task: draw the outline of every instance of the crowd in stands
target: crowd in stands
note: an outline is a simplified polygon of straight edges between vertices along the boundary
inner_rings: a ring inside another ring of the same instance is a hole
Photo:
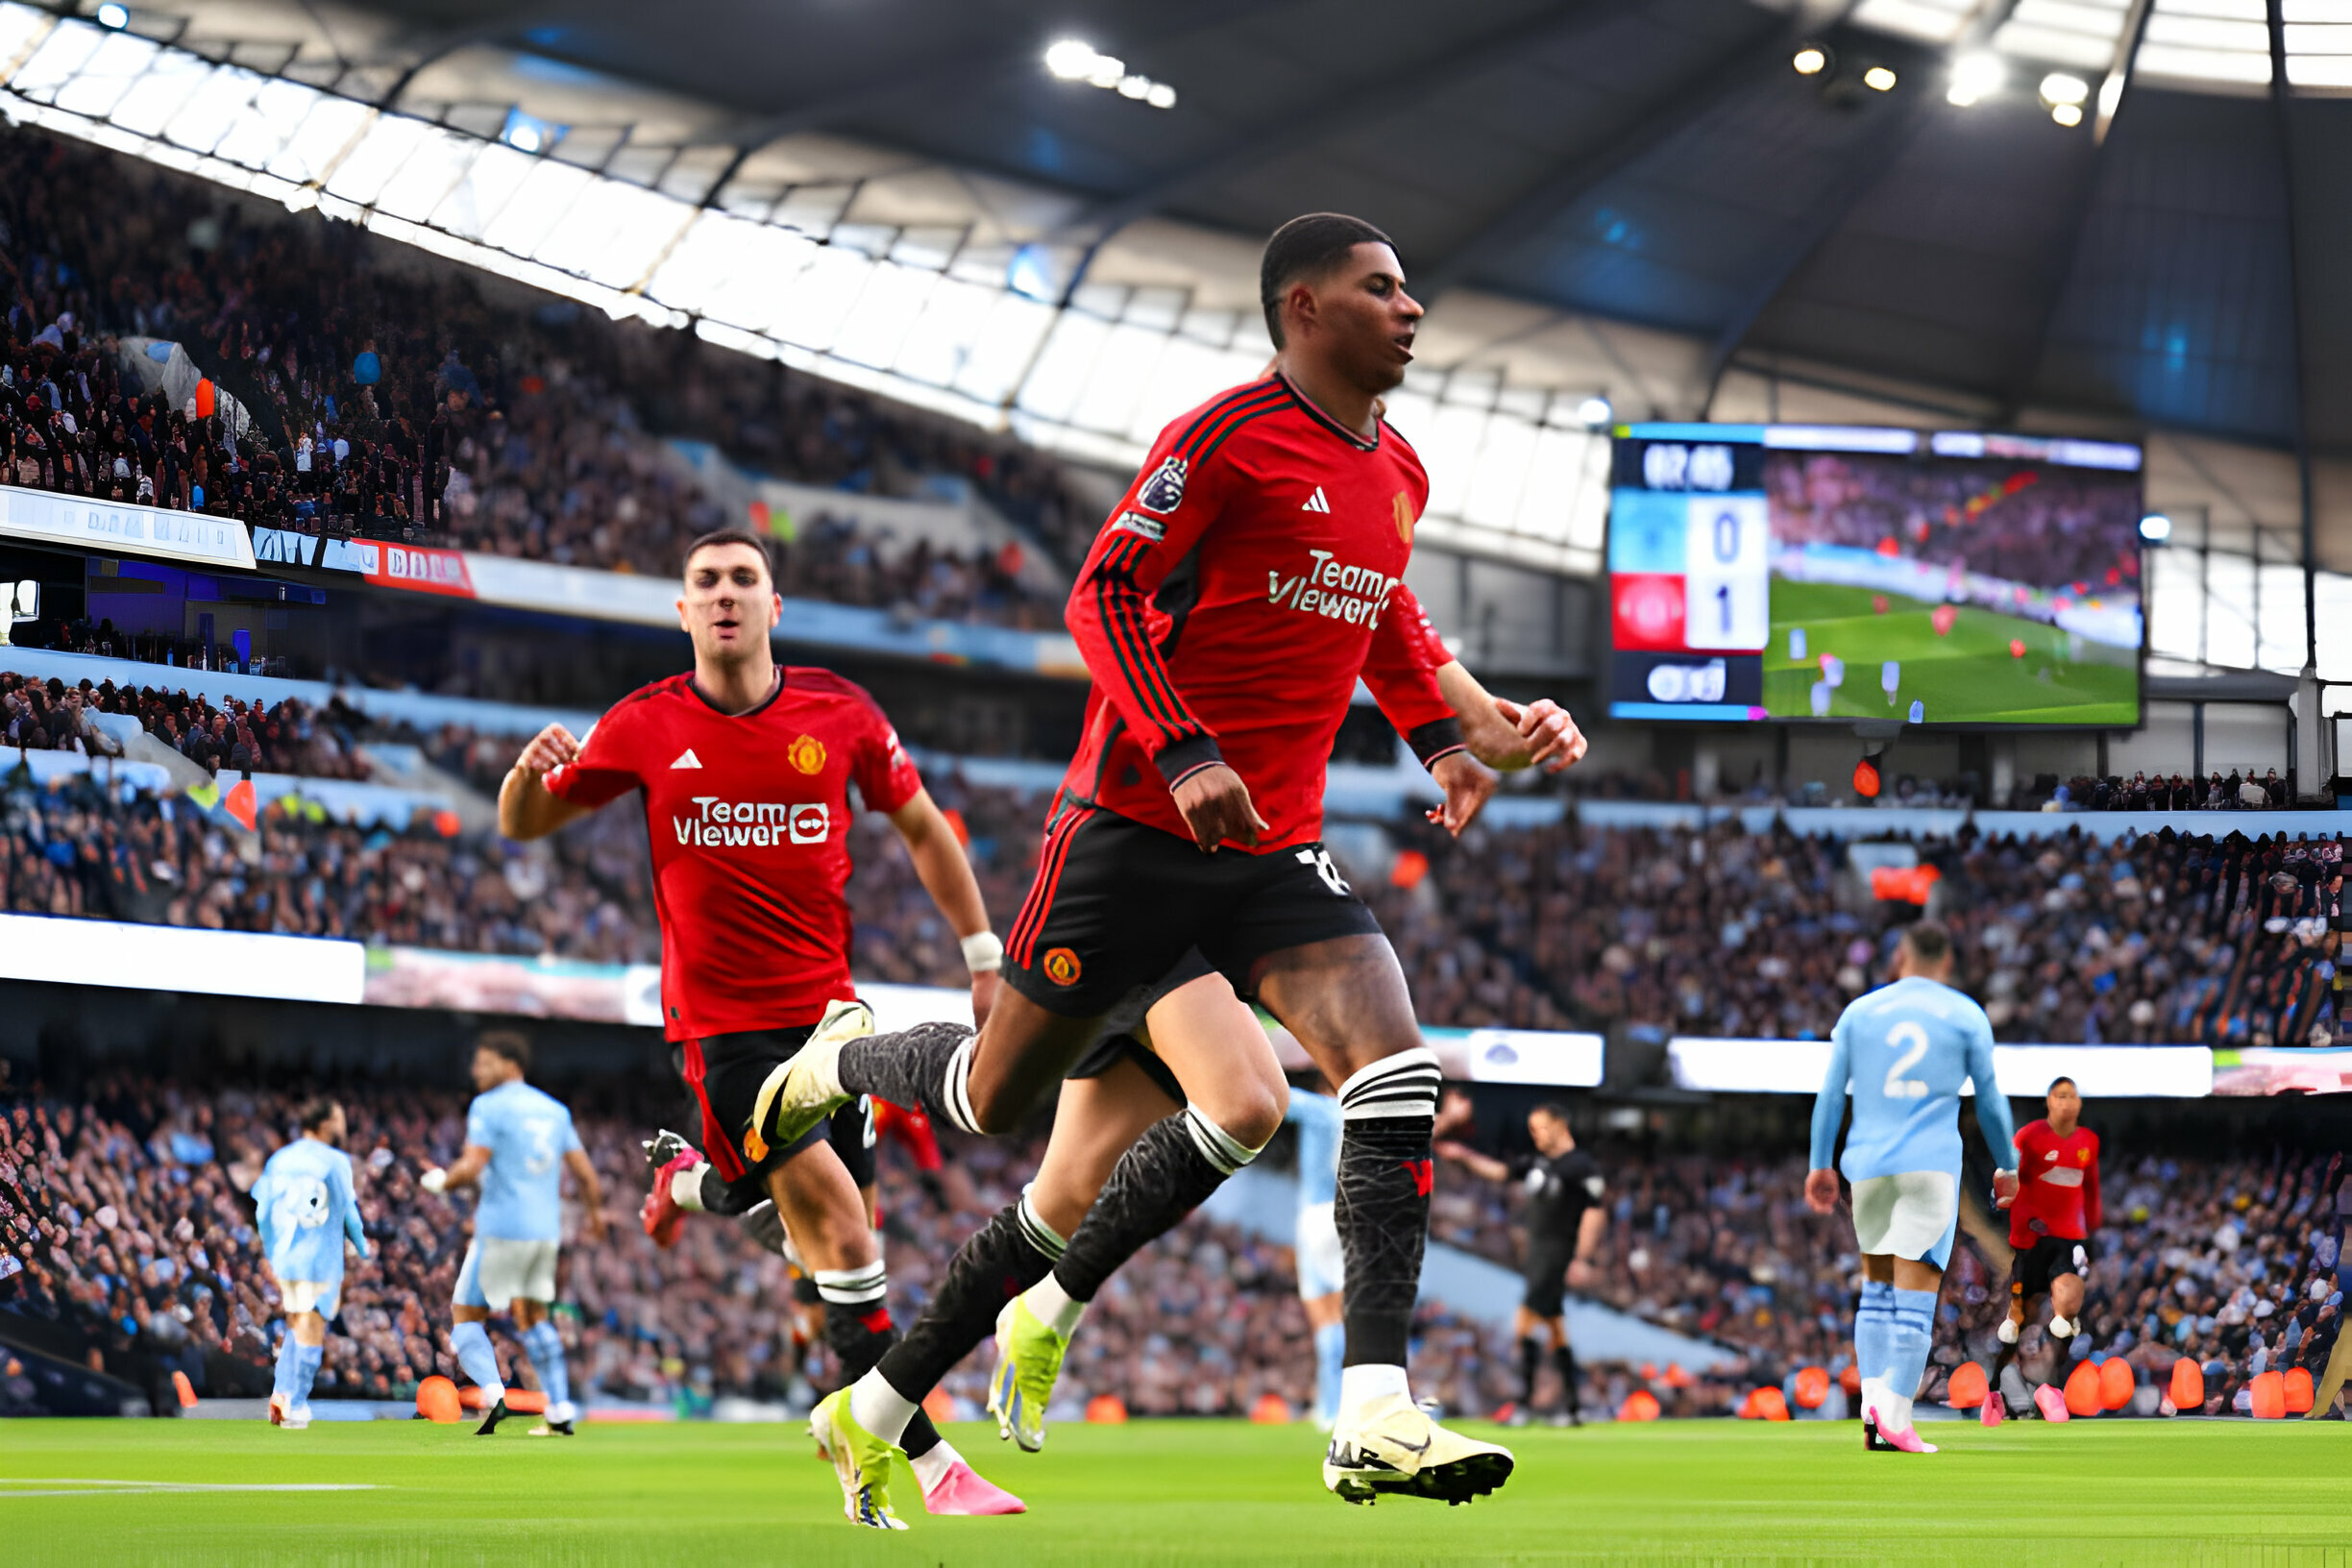
[[[1505,832],[1475,826],[1458,846],[1411,822],[1395,830],[1430,866],[1428,899],[1458,951],[1482,953],[1586,1027],[1622,1024],[1725,1037],[1825,1038],[1846,1002],[1879,980],[1905,906],[1876,903],[1837,839],[1798,835],[1781,822],[1752,834],[1732,820],[1703,829],[1591,828],[1573,821],[1559,826]],[[2107,844],[2075,830],[2042,840],[1979,834],[1972,826],[1949,843],[1926,842],[1917,851],[1934,878],[1928,908],[1952,926],[1961,951],[1960,984],[1983,999],[2001,1040],[2240,1044],[2323,1043],[2340,1027],[2333,998],[2344,874],[2340,843],[2162,832]],[[1407,968],[1424,998],[1438,992],[1426,966]]]
[[[728,521],[652,432],[712,437],[735,458],[781,478],[868,493],[912,495],[965,483],[1059,550],[1090,533],[1094,519],[1076,515],[1053,460],[674,333],[609,322],[560,301],[531,310],[492,303],[470,273],[387,250],[358,228],[232,204],[215,187],[23,130],[0,131],[0,464],[14,483],[237,517],[257,527],[443,544],[597,568],[669,576],[687,538]],[[775,525],[794,580],[832,598],[937,615],[1052,625],[1059,612],[1018,585],[1001,553],[943,551],[845,537],[837,521]],[[207,380],[177,403],[140,374],[145,339],[179,342]]]
[[[2179,773],[2092,776],[2046,773],[2015,785],[2006,800],[1992,797],[1978,774],[1945,781],[1903,773],[1883,780],[1878,796],[1856,804],[1885,808],[2004,809],[2068,812],[2232,810],[2238,811],[2283,810],[2296,805],[2275,767],[2259,775],[2251,766],[2213,772],[2204,785]],[[1578,772],[1567,776],[1568,793],[1584,799],[1745,805],[1825,806],[1835,798],[1825,782],[1815,781],[1775,790],[1758,770],[1744,785],[1723,779],[1712,796],[1702,800],[1686,769],[1672,774],[1657,770]]]
[[[74,1101],[23,1097],[0,1120],[0,1315],[80,1334],[93,1366],[162,1394],[174,1370],[210,1395],[264,1393],[282,1311],[260,1265],[248,1191],[269,1152],[287,1138],[298,1097],[264,1090],[198,1090],[124,1078],[99,1083]],[[658,1251],[627,1215],[619,1215],[608,1244],[566,1248],[560,1320],[576,1386],[588,1397],[706,1409],[718,1395],[802,1403],[838,1374],[805,1344],[785,1263],[723,1221],[696,1220],[674,1251]],[[1090,1392],[1116,1392],[1136,1413],[1243,1414],[1269,1390],[1302,1410],[1311,1403],[1314,1360],[1287,1250],[1194,1216],[1127,1267],[1098,1300],[1062,1386],[1081,1407]],[[390,1088],[347,1098],[356,1188],[376,1259],[349,1263],[339,1332],[329,1338],[318,1396],[404,1399],[432,1372],[458,1373],[448,1341],[448,1302],[465,1245],[467,1203],[423,1193],[414,1178],[428,1164],[453,1161],[462,1138],[464,1100],[458,1093]],[[909,1321],[958,1241],[1015,1197],[1034,1172],[1041,1147],[971,1140],[927,1184],[885,1152],[880,1203],[898,1320]],[[645,1187],[637,1120],[583,1113],[577,1126],[617,1207]],[[986,1349],[946,1383],[969,1419],[985,1398]]]
[[[97,723],[97,715],[116,715],[135,720],[141,730],[208,772],[281,772],[318,777],[363,780],[370,775],[357,737],[368,727],[364,717],[335,698],[323,708],[290,697],[272,704],[228,697],[220,706],[184,690],[83,682],[71,688],[56,676],[46,681],[0,671],[0,734],[19,749],[75,750],[93,757],[125,755],[124,742]]]
[[[297,1097],[279,1090],[204,1089],[121,1075],[67,1098],[37,1091],[0,1102],[0,1310],[2,1330],[161,1394],[173,1370],[213,1396],[264,1392],[282,1311],[263,1274],[247,1192],[268,1153],[288,1136]],[[2062,1347],[2029,1327],[2019,1365],[2031,1381],[2063,1381],[2074,1360],[2120,1357],[2155,1390],[2184,1355],[2202,1366],[2209,1412],[2245,1411],[2248,1380],[2266,1370],[2321,1369],[2341,1324],[2340,1157],[2194,1159],[2111,1146],[2083,1332]],[[1848,1221],[1805,1209],[1801,1157],[1712,1152],[1653,1153],[1602,1144],[1610,1214],[1588,1294],[1608,1306],[1734,1352],[1734,1361],[1707,1377],[1588,1362],[1579,1400],[1594,1415],[1646,1384],[1671,1414],[1729,1414],[1748,1386],[1780,1383],[1801,1366],[1844,1367],[1859,1263]],[[567,1247],[558,1320],[587,1397],[705,1409],[720,1396],[802,1403],[836,1378],[793,1305],[788,1267],[726,1222],[690,1221],[676,1249],[658,1251],[623,1213],[606,1245]],[[1238,1414],[1271,1391],[1303,1411],[1312,1391],[1312,1355],[1287,1247],[1194,1215],[1115,1276],[1090,1313],[1058,1389],[1056,1419],[1073,1419],[1091,1394],[1114,1393],[1136,1414]],[[346,1097],[358,1194],[376,1259],[350,1262],[339,1334],[330,1336],[320,1396],[409,1399],[422,1376],[457,1372],[447,1342],[447,1302],[465,1242],[464,1203],[423,1193],[415,1175],[455,1156],[464,1118],[460,1093],[388,1085]],[[955,1243],[1020,1191],[1041,1149],[952,1135],[951,1159],[936,1176],[919,1177],[885,1147],[880,1205],[896,1315],[903,1324],[920,1307]],[[1498,1325],[1426,1303],[1412,1350],[1416,1391],[1456,1410],[1491,1411],[1517,1396],[1510,1348]],[[1960,1360],[1991,1363],[2006,1300],[2006,1244],[1978,1210],[1954,1254],[1924,1397],[1938,1400]],[[1438,1175],[1433,1237],[1514,1266],[1514,1190],[1447,1164]],[[583,1141],[619,1210],[642,1188],[643,1095],[629,1115],[576,1107]],[[943,1386],[967,1418],[981,1407],[990,1354],[984,1346]],[[500,1344],[510,1377],[527,1384],[509,1344]]]
[[[2077,1360],[2124,1357],[2144,1388],[2162,1389],[2182,1356],[2201,1364],[2208,1413],[2247,1413],[2247,1383],[2265,1370],[2323,1370],[2343,1315],[2335,1266],[2344,1239],[2338,1205],[2342,1158],[2280,1149],[2264,1158],[2212,1159],[2144,1152],[2110,1141],[2102,1151],[2106,1226],[2094,1237],[2083,1330],[2070,1341],[2052,1341],[2036,1323],[2021,1338],[2020,1369],[2030,1382],[2063,1382]],[[1802,1365],[1837,1371],[1850,1357],[1851,1315],[1860,1268],[1848,1215],[1816,1216],[1803,1202],[1804,1156],[1734,1158],[1695,1152],[1633,1158],[1604,1148],[1611,1222],[1597,1252],[1591,1296],[1622,1311],[1740,1352],[1747,1384],[1777,1384]],[[1953,1251],[1924,1397],[1944,1399],[1950,1372],[1965,1359],[1992,1367],[2010,1299],[2006,1220],[1977,1205]],[[1516,1267],[1515,1192],[1449,1163],[1437,1179],[1432,1237]]]

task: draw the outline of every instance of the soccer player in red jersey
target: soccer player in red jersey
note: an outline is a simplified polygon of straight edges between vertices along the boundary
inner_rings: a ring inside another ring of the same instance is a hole
[[[2079,1330],[2093,1236],[2103,1222],[2098,1177],[2098,1135],[2080,1125],[2082,1102],[2075,1081],[2063,1075],[2052,1082],[2046,1096],[2046,1117],[2027,1123],[2015,1134],[2020,1189],[2009,1210],[2009,1239],[2014,1251],[2010,1311],[1997,1331],[2002,1347],[1996,1359],[1984,1420],[1991,1425],[2004,1412],[1997,1380],[2016,1357],[2020,1334],[2041,1295],[2050,1296],[2052,1313],[2046,1330],[2059,1351],[2060,1371],[2064,1370],[2066,1345]],[[2063,1410],[2063,1397],[2052,1383],[2035,1391],[2035,1403],[2042,1408],[2054,1399]]]
[[[1279,358],[1275,375],[1221,395],[1166,427],[1090,551],[1068,602],[1068,621],[1095,683],[1081,747],[1058,793],[1036,882],[1008,941],[1007,991],[975,1039],[937,1028],[813,1044],[787,1077],[780,1129],[864,1092],[926,1109],[971,1132],[1007,1132],[1095,1041],[1101,1017],[1137,987],[1156,983],[1189,948],[1280,1018],[1339,1090],[1344,1120],[1336,1213],[1345,1260],[1347,1349],[1339,1417],[1323,1468],[1326,1486],[1352,1502],[1390,1493],[1467,1500],[1502,1485],[1513,1462],[1507,1451],[1441,1429],[1409,1397],[1404,1362],[1428,1225],[1438,1065],[1423,1041],[1395,954],[1320,845],[1322,789],[1332,743],[1360,674],[1451,799],[1466,798],[1485,777],[1393,607],[1429,487],[1419,458],[1378,414],[1379,399],[1402,381],[1420,314],[1387,236],[1357,218],[1316,213],[1283,226],[1262,260],[1261,297]],[[1257,1152],[1247,1133],[1179,1115],[1153,1126],[1122,1158],[1139,1179],[1112,1178],[1096,1206],[1184,1203]]]
[[[892,1341],[885,1270],[858,1187],[819,1121],[779,1137],[767,1114],[790,1059],[852,1007],[847,836],[852,783],[868,808],[887,813],[972,966],[974,1015],[984,1017],[997,995],[996,943],[965,852],[879,709],[860,687],[824,670],[779,666],[769,642],[781,611],[765,545],[748,532],[722,529],[688,547],[678,614],[694,647],[695,670],[641,688],[609,710],[582,740],[552,724],[529,742],[500,791],[501,830],[514,840],[537,839],[630,792],[643,792],[663,949],[661,998],[669,1038],[682,1046],[685,1075],[701,1107],[703,1147],[723,1180],[762,1184],[815,1278],[825,1306],[827,1340],[851,1378],[868,1369]],[[1017,1511],[1018,1502],[982,1482],[926,1423],[913,1434],[926,1456],[914,1463],[934,1511]]]

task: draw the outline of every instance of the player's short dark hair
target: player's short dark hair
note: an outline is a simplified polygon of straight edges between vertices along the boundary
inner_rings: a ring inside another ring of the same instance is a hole
[[[1953,952],[1953,943],[1948,929],[1939,921],[1922,919],[1904,927],[1902,940],[1921,963],[1931,965],[1941,963]]]
[[[337,1115],[341,1109],[338,1101],[329,1096],[313,1096],[303,1103],[298,1112],[298,1123],[302,1131],[308,1133],[318,1131]]]
[[[2074,1079],[2067,1075],[2060,1075],[2052,1080],[2045,1093],[2054,1093],[2061,1085],[2075,1089],[2079,1094],[2079,1088]]]
[[[1286,345],[1281,320],[1283,299],[1289,286],[1302,280],[1320,277],[1343,261],[1355,246],[1361,243],[1395,244],[1386,233],[1366,221],[1340,213],[1321,212],[1303,215],[1285,223],[1269,237],[1261,261],[1261,301],[1270,338],[1278,350]]]
[[[1570,1119],[1567,1107],[1558,1101],[1547,1100],[1536,1105],[1529,1115],[1547,1116],[1565,1125]]]
[[[765,571],[772,581],[774,575],[774,565],[769,541],[760,535],[741,527],[723,527],[706,532],[697,537],[688,545],[681,562],[681,576],[689,569],[696,554],[706,549],[739,545],[751,548],[759,554]]]
[[[510,1029],[493,1029],[482,1032],[476,1040],[476,1049],[489,1051],[513,1065],[527,1074],[530,1068],[531,1051],[527,1039],[518,1031]]]

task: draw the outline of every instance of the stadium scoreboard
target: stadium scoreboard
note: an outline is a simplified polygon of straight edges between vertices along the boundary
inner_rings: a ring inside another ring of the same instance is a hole
[[[1893,719],[1911,723],[2137,723],[2142,640],[2139,448],[2120,443],[1872,428],[1654,423],[1614,429],[1607,559],[1612,651],[1608,704],[1613,718],[1707,721]]]

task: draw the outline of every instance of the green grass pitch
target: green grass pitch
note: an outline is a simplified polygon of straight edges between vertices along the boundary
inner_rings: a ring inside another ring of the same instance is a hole
[[[2120,1421],[1922,1428],[1945,1447],[1938,1457],[1865,1456],[1855,1424],[1691,1422],[1510,1433],[1521,1466],[1504,1492],[1463,1508],[1399,1501],[1354,1508],[1320,1491],[1313,1429],[1184,1421],[1056,1429],[1044,1455],[1019,1456],[978,1426],[950,1432],[967,1456],[1031,1503],[1024,1518],[931,1520],[904,1497],[910,1531],[885,1536],[847,1526],[833,1479],[797,1428],[704,1425],[587,1428],[569,1443],[411,1423],[324,1423],[293,1434],[253,1421],[0,1422],[0,1559],[12,1564],[284,1564],[307,1568],[368,1564],[647,1564],[669,1568],[747,1568],[751,1565],[1320,1564],[1682,1562],[2344,1564],[2352,1561],[2352,1424]],[[326,1486],[367,1490],[203,1491],[196,1486]]]
[[[1931,621],[1935,605],[1903,596],[1885,596],[1888,610],[1877,614],[1870,589],[1775,579],[1771,585],[1772,638],[1764,652],[1764,705],[1775,717],[1813,717],[1808,689],[1821,677],[1820,655],[1834,654],[1847,663],[1843,685],[1833,692],[1828,718],[1906,719],[1912,700],[1923,702],[1925,723],[2021,723],[2128,725],[2138,723],[2138,651],[2091,642],[2039,622],[1968,605],[1959,606],[1948,633],[1938,635]],[[1900,662],[1900,686],[1891,703],[1881,686],[1881,665],[1889,658]],[[1797,627],[1806,631],[1806,659],[1789,657],[1789,632]],[[2025,645],[2022,657],[2011,653],[2012,640]]]

